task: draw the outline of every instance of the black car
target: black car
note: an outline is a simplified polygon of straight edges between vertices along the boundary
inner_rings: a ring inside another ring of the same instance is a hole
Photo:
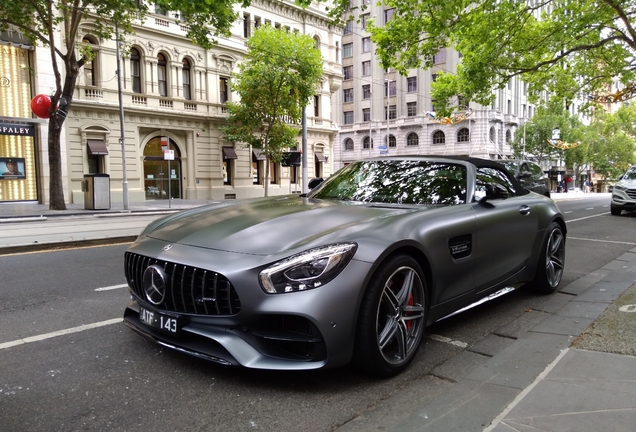
[[[549,180],[547,176],[539,165],[531,161],[525,160],[501,160],[500,162],[506,167],[515,178],[517,178],[525,189],[538,193],[547,197],[550,197],[550,191]]]

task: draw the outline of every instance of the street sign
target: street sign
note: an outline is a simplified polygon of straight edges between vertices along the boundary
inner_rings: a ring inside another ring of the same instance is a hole
[[[164,150],[164,160],[174,160],[174,150],[171,150],[168,149]]]
[[[169,143],[169,137],[165,136],[162,136],[161,139],[161,146],[164,147],[168,147]]]

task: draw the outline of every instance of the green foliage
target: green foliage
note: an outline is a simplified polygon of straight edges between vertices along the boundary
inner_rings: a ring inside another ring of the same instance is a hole
[[[261,26],[247,42],[248,50],[243,62],[238,65],[239,71],[233,75],[231,87],[240,97],[240,103],[228,103],[228,125],[222,128],[226,140],[237,141],[261,150],[269,160],[280,162],[282,150],[291,147],[295,147],[298,134],[298,127],[294,125],[299,123],[302,117],[302,110],[316,93],[322,78],[322,69],[323,61],[319,50],[315,49],[315,41],[310,37],[267,26]],[[268,176],[269,163],[265,174]]]
[[[394,67],[404,75],[412,67],[420,66],[427,68],[431,66],[433,57],[441,47],[452,47],[464,54],[456,71],[432,85],[432,95],[441,116],[449,115],[454,109],[454,97],[459,95],[485,105],[491,104],[493,89],[504,87],[511,77],[518,76],[529,84],[530,97],[535,98],[545,89],[565,101],[603,91],[606,85],[616,79],[625,84],[632,83],[635,77],[636,32],[630,19],[636,14],[636,4],[632,2],[618,2],[614,0],[583,0],[575,1],[547,0],[539,2],[512,0],[429,0],[425,1],[391,0],[383,3],[388,7],[395,7],[394,18],[386,24],[375,21],[370,27],[377,54],[385,67]]]

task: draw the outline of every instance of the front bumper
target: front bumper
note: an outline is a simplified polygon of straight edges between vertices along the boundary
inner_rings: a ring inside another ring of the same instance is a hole
[[[270,263],[271,259],[255,256],[230,256],[225,252],[196,248],[175,244],[171,250],[157,254],[152,259],[209,270],[210,262],[223,269],[223,274],[236,292],[240,308],[228,309],[229,313],[207,314],[185,307],[177,311],[164,309],[164,305],[154,306],[136,290],[131,289],[132,299],[124,313],[124,323],[138,333],[163,346],[223,365],[238,365],[250,368],[278,370],[307,370],[348,364],[352,356],[356,322],[365,277],[372,267],[369,263],[354,260],[332,281],[320,287],[305,291],[280,294],[266,294],[260,286],[257,277],[259,270]],[[150,326],[140,320],[140,306],[155,313],[178,317],[180,331],[176,335]],[[161,251],[165,243],[153,240],[131,246],[132,253],[145,256],[153,256],[149,251]],[[137,286],[138,273],[127,271],[130,284]],[[185,301],[179,304],[192,304],[184,293]],[[152,243],[151,249],[146,243]]]

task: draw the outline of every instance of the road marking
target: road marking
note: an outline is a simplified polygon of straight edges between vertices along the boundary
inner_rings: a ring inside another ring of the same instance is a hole
[[[426,337],[437,341],[450,344],[462,348],[466,348],[468,344],[464,342],[453,340],[449,338],[439,335],[431,334],[427,334]]]
[[[584,217],[576,219],[568,220],[565,222],[567,223],[576,222],[574,221],[579,221],[583,220],[597,217],[602,216],[608,215],[610,213],[608,212],[604,213],[602,213],[594,215]]]
[[[573,212],[571,211],[566,211],[568,212],[564,212],[564,214],[568,214]]]
[[[595,242],[610,243],[617,244],[632,245],[636,245],[636,243],[632,242],[613,241],[596,239],[585,238],[567,237],[568,240],[579,240]]]
[[[506,416],[513,409],[525,398],[536,385],[543,380],[565,355],[570,348],[566,348],[558,355],[556,359],[545,368],[537,377],[534,382],[527,387],[507,406],[505,410],[496,417],[489,426],[484,429],[483,432],[489,432],[495,429],[496,427]]]
[[[584,210],[594,210],[594,208],[587,208]]]
[[[128,284],[121,284],[119,285],[110,286],[108,287],[96,288],[95,291],[104,291],[118,289],[123,288],[127,288],[128,286]]]
[[[109,320],[90,324],[83,325],[76,327],[44,334],[30,337],[0,344],[0,350],[19,345],[40,341],[60,336],[80,332],[91,329],[114,324],[121,323],[124,318],[117,318]]]

